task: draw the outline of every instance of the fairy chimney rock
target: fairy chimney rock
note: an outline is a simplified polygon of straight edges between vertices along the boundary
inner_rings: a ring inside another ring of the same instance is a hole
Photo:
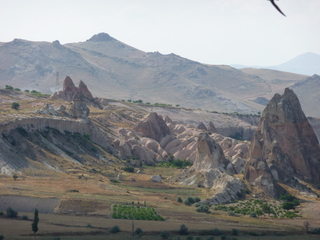
[[[245,178],[251,183],[261,176],[271,179],[271,178],[284,183],[294,177],[312,183],[320,183],[320,149],[318,140],[302,109],[298,98],[292,89],[286,88],[283,95],[277,94],[269,101],[261,116],[257,131],[250,145],[247,157],[248,160],[245,172]],[[263,171],[258,166],[266,164]]]
[[[161,115],[159,115],[155,112],[151,112],[133,127],[135,131],[143,133],[144,136],[147,137],[151,138],[157,141],[157,142],[161,142],[162,139],[167,136],[171,136],[172,134],[169,128],[164,120]]]
[[[227,161],[224,156],[224,154],[219,144],[214,141],[207,133],[200,133],[199,137],[196,144],[196,158],[192,167],[197,171],[203,170],[207,170],[211,168],[217,168],[223,171],[225,171],[225,169],[227,165]]]

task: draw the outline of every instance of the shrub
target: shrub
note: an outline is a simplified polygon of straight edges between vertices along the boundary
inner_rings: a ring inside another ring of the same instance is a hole
[[[0,240],[3,240],[4,238],[4,236],[2,235],[0,235]]]
[[[124,167],[123,171],[124,169],[124,171],[133,173],[134,172],[134,168],[131,166],[127,166],[125,167]]]
[[[202,212],[209,213],[210,211],[209,212],[209,207],[205,205],[201,205],[195,210],[198,212]]]
[[[187,199],[190,203],[191,204],[195,203],[195,202],[194,198],[189,196]]]
[[[239,230],[235,228],[234,228],[231,230],[231,234],[237,236],[239,234]]]
[[[285,202],[283,203],[282,203],[281,207],[284,209],[288,210],[291,209],[295,209],[295,204],[291,202]]]
[[[251,212],[250,215],[250,217],[255,218],[257,218],[257,216],[256,212]]]
[[[189,236],[185,239],[188,240],[193,240],[193,236]]]
[[[227,238],[227,236],[223,235],[221,236],[221,240],[226,240]]]
[[[1,210],[0,212],[0,216],[4,215],[4,214]]]
[[[189,233],[188,234],[188,229],[183,223],[180,227],[179,234],[184,235],[188,235]]]
[[[13,87],[9,85],[7,85],[6,84],[5,89],[9,90],[13,90]]]
[[[14,101],[11,105],[11,108],[17,110],[19,109],[20,105],[19,103],[15,102]]]
[[[28,220],[28,216],[27,215],[23,215],[22,218],[22,220]]]
[[[255,232],[250,231],[248,234],[252,236],[259,236],[259,234]]]
[[[214,229],[212,229],[212,233],[211,234],[215,236],[219,236],[223,234],[224,233],[220,230],[216,228]]]
[[[93,226],[91,224],[87,224],[86,228],[87,227],[88,228],[92,228]]]
[[[116,233],[120,232],[120,230],[119,226],[116,225],[110,229],[109,232],[112,233]]]
[[[310,231],[308,232],[311,234],[320,234],[320,228],[315,228]]]
[[[168,231],[164,230],[160,233],[160,237],[162,237],[162,239],[168,239],[170,235]]]
[[[201,201],[202,200],[198,197],[194,197],[194,202],[196,202],[196,203]]]
[[[178,202],[182,203],[183,201],[181,197],[177,197],[177,202]]]
[[[135,235],[140,236],[138,237],[142,236],[143,232],[144,231],[140,228],[137,228],[135,231]]]
[[[214,240],[214,238],[215,237],[211,236],[206,239],[207,240]]]
[[[190,206],[191,204],[187,198],[184,202],[184,204]]]
[[[18,213],[18,212],[14,210],[10,207],[6,209],[8,210],[7,211],[6,216],[10,218],[14,218],[17,217]]]

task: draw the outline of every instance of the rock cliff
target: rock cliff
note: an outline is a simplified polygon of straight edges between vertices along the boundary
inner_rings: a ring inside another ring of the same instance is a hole
[[[245,177],[247,181],[252,182],[264,189],[266,189],[260,185],[267,181],[269,186],[273,185],[275,190],[268,190],[269,195],[279,195],[279,189],[274,180],[285,183],[294,177],[307,182],[314,183],[319,183],[320,179],[319,168],[320,170],[320,149],[318,140],[314,132],[301,108],[299,100],[293,90],[286,88],[283,95],[275,94],[263,112],[255,136],[252,141],[248,153],[248,161],[245,172]]]

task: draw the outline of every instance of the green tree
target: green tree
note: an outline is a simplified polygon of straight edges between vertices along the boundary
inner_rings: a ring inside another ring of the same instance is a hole
[[[160,233],[160,237],[162,237],[162,239],[168,239],[170,235],[168,231],[164,230]]]
[[[135,235],[139,237],[141,237],[143,233],[143,230],[141,228],[137,228],[135,231]]]
[[[6,211],[7,211],[6,216],[9,218],[16,218],[18,214],[18,212],[14,210],[10,207],[8,207]]]
[[[34,237],[35,235],[38,230],[39,217],[38,216],[38,211],[36,208],[34,212],[34,217],[32,225],[31,223],[32,227],[32,231],[34,232]]]
[[[116,225],[110,229],[109,232],[112,233],[117,233],[121,231],[119,227],[119,226]]]
[[[182,203],[183,201],[181,197],[179,197],[181,196],[177,197],[177,202],[178,202]]]
[[[11,108],[17,110],[19,109],[20,105],[19,103],[15,102],[14,101],[11,105]]]
[[[184,235],[188,235],[189,233],[188,234],[188,229],[183,223],[180,227],[179,234]]]
[[[13,90],[13,87],[9,85],[7,85],[6,84],[5,89],[9,90]]]

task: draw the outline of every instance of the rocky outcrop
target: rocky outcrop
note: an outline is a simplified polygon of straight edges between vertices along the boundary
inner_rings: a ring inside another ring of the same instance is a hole
[[[68,112],[71,118],[80,119],[88,119],[89,113],[90,113],[90,109],[87,106],[84,100],[84,96],[82,92],[78,91],[74,94],[71,107]]]
[[[162,181],[162,179],[160,175],[155,175],[151,177],[149,181],[152,182],[156,182],[161,183]]]
[[[227,161],[224,156],[223,152],[220,146],[206,133],[201,133],[197,141],[196,154],[196,158],[192,167],[197,171],[199,171],[203,169],[207,169],[216,168],[224,171],[227,165]]]
[[[211,198],[203,201],[200,203],[207,204],[214,204],[227,203],[239,198],[244,187],[241,181],[233,176],[228,174],[236,172],[232,164],[225,157],[222,148],[206,133],[200,133],[199,137],[196,143],[196,158],[193,165],[190,169],[183,171],[181,175],[186,178],[180,183],[200,187],[210,188],[212,194]],[[227,170],[229,173],[226,173]]]
[[[83,96],[84,96],[89,100],[94,100],[94,99],[91,93],[88,89],[85,83],[81,80],[78,87],[75,86],[73,80],[68,76],[67,76],[64,81],[63,84],[63,90],[55,93],[51,95],[51,98],[56,99],[62,99],[69,102],[73,101],[74,95],[75,95],[77,91],[81,92]]]
[[[212,121],[210,121],[207,129],[210,133],[217,133],[217,130],[215,126]]]
[[[169,139],[172,134],[169,128],[163,118],[155,112],[152,112],[149,114],[134,126],[135,131],[143,133],[144,136],[147,137],[151,138],[155,140],[160,143],[162,142],[161,147],[165,147],[168,142],[169,141],[163,141],[166,136],[167,140]]]
[[[320,183],[320,149],[318,140],[314,132],[301,108],[300,102],[294,92],[286,87],[284,95],[275,94],[263,112],[259,123],[257,132],[250,145],[248,156],[248,162],[246,167],[245,176],[246,180],[254,183],[265,190],[261,183],[266,182],[269,190],[267,192],[272,196],[279,195],[279,189],[276,185],[275,180],[286,183],[294,177],[312,183]],[[272,190],[271,184],[275,188]]]

